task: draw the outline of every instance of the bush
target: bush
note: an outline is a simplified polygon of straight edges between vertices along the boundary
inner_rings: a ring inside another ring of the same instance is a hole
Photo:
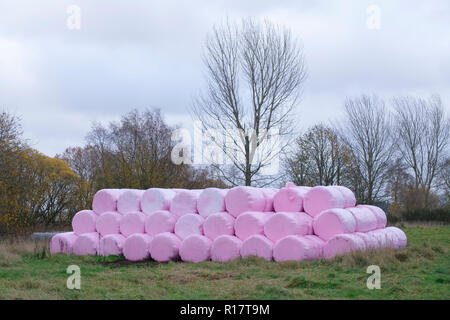
[[[433,221],[446,223],[450,223],[450,208],[438,208],[436,209],[421,209],[407,210],[402,212],[398,214],[389,214],[388,219],[389,221],[394,223],[400,221]]]

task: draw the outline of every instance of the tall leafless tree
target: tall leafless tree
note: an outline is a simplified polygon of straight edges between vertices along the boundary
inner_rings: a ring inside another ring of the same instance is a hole
[[[339,128],[340,134],[351,152],[351,155],[357,166],[357,170],[354,170],[364,187],[364,196],[362,200],[370,204],[380,200],[385,184],[386,174],[394,150],[391,132],[391,119],[383,100],[375,96],[363,95],[359,97],[351,99],[347,99],[344,105],[346,118],[343,123]]]
[[[443,165],[444,161],[450,141],[450,119],[446,117],[441,99],[438,95],[434,95],[426,100],[409,96],[393,98],[393,102],[396,112],[396,123],[397,145],[402,154],[403,158],[405,162],[413,172],[415,187],[424,191],[424,206],[428,207],[428,197],[435,181],[439,173],[439,168]]]
[[[290,31],[266,21],[261,23],[251,19],[245,19],[240,23],[228,21],[222,25],[215,27],[207,39],[204,60],[208,85],[206,91],[195,100],[192,107],[195,118],[202,122],[202,129],[206,132],[213,130],[222,130],[223,139],[213,139],[233,168],[216,164],[223,178],[233,185],[240,184],[250,185],[260,183],[258,175],[279,153],[286,146],[282,141],[278,148],[268,148],[256,157],[271,131],[277,130],[281,140],[291,132],[293,111],[299,100],[302,84],[306,77],[305,65],[302,52],[297,40],[292,37]],[[229,172],[240,172],[238,177]]]

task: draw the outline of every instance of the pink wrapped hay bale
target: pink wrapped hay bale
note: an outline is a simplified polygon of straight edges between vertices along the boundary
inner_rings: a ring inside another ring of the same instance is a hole
[[[184,261],[188,262],[192,262],[196,263],[209,260],[211,255],[210,252],[212,244],[212,241],[208,238],[204,236],[198,234],[194,234],[185,238],[182,242],[179,251],[180,258]]]
[[[388,240],[384,231],[384,229],[378,229],[365,233],[367,235],[374,239],[373,241],[373,245],[375,249],[379,249],[386,248],[388,245]]]
[[[205,218],[211,214],[225,211],[225,197],[229,189],[209,188],[205,188],[200,194],[197,203],[198,213]]]
[[[262,190],[258,188],[247,186],[238,186],[229,190],[225,198],[226,209],[233,217],[237,217],[242,213],[246,211],[264,211],[266,204],[266,199]]]
[[[268,261],[271,261],[273,256],[273,242],[266,237],[260,234],[256,234],[247,238],[243,241],[242,246],[240,252],[242,257],[244,258],[252,255],[263,258]]]
[[[222,235],[234,235],[234,226],[235,220],[232,216],[225,212],[221,212],[219,213],[215,213],[208,216],[205,220],[203,225],[203,229],[204,233],[209,239],[214,240],[218,237]]]
[[[161,233],[155,236],[152,241],[150,248],[151,256],[155,261],[162,262],[166,262],[178,258],[179,254],[179,249],[181,245],[181,241],[175,234],[166,232],[165,233]]]
[[[406,247],[407,241],[406,236],[403,231],[395,227],[387,227],[387,228],[375,230],[367,233],[377,238],[378,242],[379,248],[389,248],[400,249]]]
[[[159,210],[147,215],[145,222],[145,232],[153,236],[155,236],[158,234],[166,232],[173,232],[177,219],[171,212],[164,210]]]
[[[274,214],[271,212],[259,212],[249,211],[241,214],[237,217],[234,224],[235,234],[238,237],[243,241],[249,237],[257,234],[264,235],[264,226],[268,218]]]
[[[342,255],[349,252],[353,251],[362,250],[367,250],[363,239],[358,236],[354,234],[338,234],[333,237],[329,240],[328,240],[323,249],[323,254],[326,259],[330,259],[337,255]]]
[[[299,261],[308,260],[308,261],[317,259],[322,256],[322,250],[325,244],[326,243],[319,238],[311,235],[305,236],[289,235],[277,241],[273,248],[273,254],[274,260],[278,262],[287,261]]]
[[[372,211],[372,212],[375,216],[377,221],[377,229],[385,228],[387,223],[387,219],[386,214],[382,209],[376,206],[370,205],[360,205],[356,206],[359,208],[360,207],[367,208]]]
[[[348,210],[337,208],[333,209],[329,209],[324,211],[314,218],[313,225],[314,233],[322,239],[326,241],[330,239],[334,236],[338,234],[351,233],[355,232],[356,228],[356,222],[354,216]]]
[[[50,245],[50,252],[53,253],[59,253],[72,254],[73,252],[74,244],[78,236],[73,232],[65,232],[63,233],[59,233],[55,235],[51,238]]]
[[[312,234],[312,225],[313,219],[308,215],[303,212],[279,212],[270,216],[266,221],[264,227],[264,233],[266,237],[275,242],[284,237],[288,235],[303,235]]]
[[[373,235],[369,232],[368,233],[360,232],[356,232],[353,234],[361,238],[364,242],[366,249],[375,249],[380,248],[379,242],[378,241],[378,237],[377,237]]]
[[[273,212],[274,210],[273,202],[276,194],[279,190],[274,188],[263,188],[261,189],[265,198],[265,206],[263,211],[266,212]]]
[[[355,219],[356,224],[355,227],[355,231],[358,232],[366,232],[377,229],[377,220],[375,215],[372,211],[367,208],[361,207],[352,207],[350,208],[346,208],[346,210],[350,212],[353,216]]]
[[[142,190],[129,189],[123,192],[122,192],[117,201],[117,211],[122,214],[126,214],[130,212],[132,212],[141,211],[140,202],[144,192],[143,190]]]
[[[123,254],[126,259],[132,261],[140,261],[148,259],[150,256],[150,246],[153,238],[147,234],[142,234],[136,233],[126,238],[123,247]]]
[[[169,210],[170,204],[172,200],[176,194],[176,192],[170,189],[154,188],[150,188],[144,192],[141,198],[141,210],[145,213],[149,214],[154,212],[158,210]]]
[[[74,244],[73,253],[80,256],[87,255],[96,255],[98,252],[99,247],[100,235],[96,232],[92,232],[88,233],[84,233],[77,237]]]
[[[103,213],[97,218],[96,223],[96,228],[97,232],[99,232],[101,236],[105,236],[111,234],[119,234],[120,232],[120,220],[122,219],[122,215],[116,212],[105,212]]]
[[[144,213],[140,212],[130,212],[126,214],[120,219],[119,228],[120,226],[120,233],[127,237],[133,234],[138,233],[144,233],[145,231],[145,224],[146,216]]]
[[[223,235],[216,238],[213,242],[211,249],[211,259],[214,261],[224,262],[235,259],[240,257],[240,252],[242,244],[242,241],[238,238],[234,236],[228,235]]]
[[[328,209],[335,208],[345,208],[345,200],[343,194],[336,188],[329,186],[316,186],[307,192],[304,198],[303,205],[305,212],[314,217],[323,211]]]
[[[72,228],[75,233],[75,234],[80,235],[86,233],[96,232],[96,222],[98,218],[97,214],[93,213],[95,212],[91,210],[84,210],[77,212],[74,216],[72,220]]]
[[[394,244],[394,248],[399,249],[405,248],[407,245],[407,238],[405,233],[400,229],[396,227],[388,227],[384,230],[388,233],[396,234],[395,235],[396,240]]]
[[[348,188],[344,186],[330,186],[339,190],[343,196],[344,200],[344,208],[350,207],[354,207],[356,204],[356,199],[354,193]]]
[[[102,189],[97,192],[94,196],[92,206],[93,211],[98,214],[109,211],[117,211],[117,201],[123,190],[119,189]]]
[[[312,188],[306,187],[300,187],[292,186],[290,187],[286,187],[279,190],[274,197],[273,204],[275,212],[299,212],[303,211],[303,203],[306,193]]]
[[[195,234],[199,235],[203,235],[203,228],[204,218],[197,214],[188,214],[180,217],[177,221],[175,225],[174,230],[175,234],[182,240],[191,235]]]
[[[123,247],[126,239],[123,235],[119,234],[108,234],[100,239],[99,248],[99,255],[105,256],[114,255],[121,255],[123,251]]]
[[[177,193],[172,200],[170,207],[170,212],[174,214],[175,216],[179,217],[183,215],[188,214],[194,213],[194,214],[198,213],[197,205],[197,201],[200,195],[201,191],[199,190],[182,190]]]

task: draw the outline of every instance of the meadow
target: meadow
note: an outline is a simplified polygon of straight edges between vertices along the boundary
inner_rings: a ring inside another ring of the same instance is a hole
[[[78,257],[61,254],[50,255],[47,242],[34,242],[29,240],[11,239],[0,240],[0,299],[450,299],[450,226],[431,224],[409,225],[399,225],[408,236],[408,247],[401,250],[386,249],[378,251],[355,252],[329,260],[321,260],[309,262],[270,262],[254,257],[239,259],[225,263],[205,262],[195,264],[180,262],[158,263],[151,261],[133,263],[116,256],[107,257],[91,256]],[[369,290],[366,285],[367,278],[371,275],[366,272],[369,265],[378,265],[381,270],[381,289]],[[81,273],[81,289],[68,289],[66,283],[69,275],[66,271],[69,265],[79,265]]]

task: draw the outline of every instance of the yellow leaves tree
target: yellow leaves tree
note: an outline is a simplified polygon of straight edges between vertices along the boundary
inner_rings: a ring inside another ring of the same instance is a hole
[[[46,156],[33,149],[29,148],[21,138],[21,129],[19,120],[4,112],[0,114],[0,232],[15,233],[22,231],[32,226],[43,225],[48,225],[70,221],[73,212],[73,208],[77,207],[79,178],[63,160]]]

